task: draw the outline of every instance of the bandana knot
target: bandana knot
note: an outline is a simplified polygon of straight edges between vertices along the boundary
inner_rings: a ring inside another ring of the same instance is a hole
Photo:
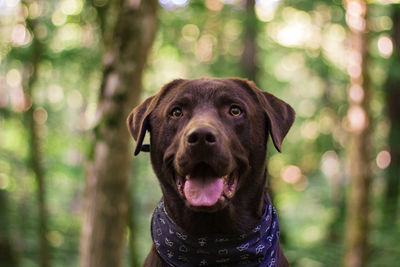
[[[157,251],[163,260],[171,266],[187,267],[192,266],[263,266],[272,267],[277,266],[277,254],[279,234],[279,226],[276,211],[272,204],[266,202],[265,210],[260,223],[251,232],[237,236],[217,235],[196,237],[188,235],[178,226],[171,219],[166,212],[163,200],[161,199],[156,208],[152,217],[151,230],[152,240]],[[266,199],[270,199],[267,194]]]

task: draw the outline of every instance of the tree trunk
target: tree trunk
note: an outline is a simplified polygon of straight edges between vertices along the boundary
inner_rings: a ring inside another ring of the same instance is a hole
[[[388,143],[390,148],[391,162],[387,171],[387,178],[384,209],[385,211],[385,222],[396,222],[400,188],[400,110],[399,102],[400,98],[400,79],[399,75],[400,63],[400,6],[397,4],[392,5],[393,13],[392,17],[393,21],[392,39],[393,41],[393,53],[391,59],[391,64],[389,71],[388,79],[386,85],[387,93],[386,97],[387,101],[388,116],[390,120],[391,124]]]
[[[255,13],[255,0],[246,0],[246,8],[244,28],[244,48],[241,59],[241,64],[243,73],[248,79],[256,82],[258,69],[256,59],[257,43],[256,45],[257,29],[257,19]]]
[[[9,227],[8,214],[7,191],[0,189],[0,246],[0,266],[5,267],[17,267],[17,260],[14,249],[12,245]]]
[[[81,245],[81,267],[97,267],[120,266],[123,258],[123,242],[127,222],[128,206],[128,181],[130,166],[129,134],[126,128],[125,122],[130,110],[139,101],[142,79],[142,75],[149,51],[155,36],[157,16],[157,0],[140,1],[122,0],[120,4],[120,13],[118,17],[109,51],[104,54],[105,66],[102,83],[98,111],[99,122],[94,131],[93,159],[88,168],[84,219],[82,228]]]
[[[361,0],[345,0],[346,16],[346,21],[351,31],[350,38],[350,44],[351,48],[349,56],[348,68],[348,72],[350,76],[349,97],[349,108],[348,115],[350,140],[349,149],[350,187],[348,197],[347,206],[344,265],[354,267],[365,266],[368,254],[369,212],[369,201],[371,177],[371,146],[370,133],[371,129],[370,102],[370,85],[367,70],[368,59],[367,46],[367,6],[365,2]]]
[[[43,46],[39,40],[34,35],[32,43],[31,61],[30,59],[32,75],[27,74],[28,79],[25,83],[25,92],[31,102],[31,107],[25,112],[26,119],[28,123],[30,151],[30,164],[36,180],[37,188],[37,195],[39,211],[38,229],[39,233],[39,249],[40,247],[39,259],[41,267],[46,267],[50,266],[47,236],[47,218],[46,195],[46,189],[44,169],[42,163],[41,143],[40,136],[41,126],[35,119],[34,113],[36,108],[35,102],[33,98],[33,92],[35,84],[37,80],[39,63],[43,52]],[[28,18],[26,22],[28,27],[33,34],[37,22]]]
[[[132,267],[137,267],[141,266],[140,262],[139,262],[137,250],[135,246],[135,236],[134,232],[137,227],[136,224],[135,217],[133,211],[133,200],[132,193],[131,195],[130,193],[128,202],[129,204],[128,209],[129,207],[127,222],[128,220],[129,238],[129,244],[128,248],[129,252],[129,266]]]

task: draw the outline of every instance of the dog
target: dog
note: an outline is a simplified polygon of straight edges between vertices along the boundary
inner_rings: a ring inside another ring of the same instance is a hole
[[[149,151],[153,169],[159,181],[163,196],[152,215],[151,230],[153,246],[145,261],[143,266],[290,266],[279,244],[279,227],[276,212],[266,191],[266,170],[265,166],[268,136],[270,135],[276,149],[281,152],[282,141],[288,132],[295,119],[295,112],[290,105],[269,93],[261,90],[253,82],[240,78],[201,78],[192,80],[176,79],[162,87],[160,91],[132,110],[127,119],[127,126],[136,143],[135,156],[141,151]],[[150,145],[142,144],[147,130],[150,134]]]

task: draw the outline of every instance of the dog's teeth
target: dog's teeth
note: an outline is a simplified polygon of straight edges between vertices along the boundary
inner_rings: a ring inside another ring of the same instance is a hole
[[[225,194],[228,198],[232,198],[233,194],[233,192],[232,191],[229,191],[225,192]]]
[[[188,176],[187,174],[185,177],[186,180],[189,180],[190,178],[189,174]]]

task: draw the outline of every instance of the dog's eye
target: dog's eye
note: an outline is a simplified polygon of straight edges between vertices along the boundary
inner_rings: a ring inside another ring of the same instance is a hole
[[[181,108],[174,108],[171,113],[172,117],[178,118],[183,116],[183,113]]]
[[[238,106],[231,106],[230,110],[229,111],[232,116],[237,117],[241,115],[242,113],[241,107],[240,109]]]

